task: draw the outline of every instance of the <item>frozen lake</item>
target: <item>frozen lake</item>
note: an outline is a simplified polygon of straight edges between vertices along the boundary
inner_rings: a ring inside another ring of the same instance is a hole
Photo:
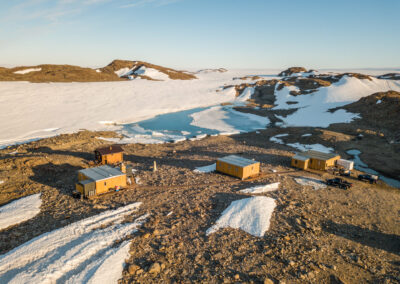
[[[200,139],[208,135],[228,135],[254,131],[258,129],[265,129],[270,122],[268,118],[236,111],[232,106],[222,106],[221,105],[204,108],[198,108],[160,115],[153,118],[138,122],[124,125],[120,132],[126,137],[120,142],[133,143],[154,143],[177,142],[189,139]]]

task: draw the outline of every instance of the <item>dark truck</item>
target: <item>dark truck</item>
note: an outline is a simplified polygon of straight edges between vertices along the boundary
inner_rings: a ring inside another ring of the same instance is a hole
[[[371,184],[373,183],[377,183],[378,177],[379,176],[367,174],[361,174],[359,175],[358,176],[358,180],[363,181],[367,181],[371,183]]]
[[[326,184],[332,186],[336,186],[343,189],[347,189],[353,186],[352,185],[352,184],[346,181],[341,178],[334,178],[332,179],[328,179],[326,180]]]

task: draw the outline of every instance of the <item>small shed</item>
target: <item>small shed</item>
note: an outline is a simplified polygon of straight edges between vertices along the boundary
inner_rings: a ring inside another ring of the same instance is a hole
[[[99,148],[94,151],[95,155],[95,159],[98,164],[102,164],[103,165],[119,163],[123,161],[123,150],[121,146],[117,145],[112,145],[105,147]]]
[[[216,171],[230,175],[242,179],[242,180],[255,175],[259,174],[260,170],[260,162],[259,162],[239,156],[235,155],[230,155],[225,157],[217,159],[216,166]]]
[[[115,168],[111,167],[107,165],[103,165],[98,167],[85,169],[78,171],[78,182],[76,185],[76,190],[86,197],[89,197],[100,194],[105,193],[113,189],[126,186],[127,182],[126,174]]]
[[[301,153],[299,153],[292,157],[291,165],[298,168],[303,169],[308,169],[306,168],[317,170],[326,170],[330,167],[335,167],[336,161],[340,159],[340,155],[333,153],[328,153],[312,150]]]
[[[339,159],[338,161],[337,159],[337,166],[346,170],[353,170],[354,166],[354,161],[347,160],[343,159]]]

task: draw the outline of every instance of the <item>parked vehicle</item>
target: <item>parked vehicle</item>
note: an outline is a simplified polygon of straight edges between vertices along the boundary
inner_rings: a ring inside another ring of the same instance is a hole
[[[336,186],[343,189],[347,189],[353,186],[352,185],[352,184],[346,181],[341,178],[333,178],[335,179],[330,179],[326,180],[326,184],[332,186]]]
[[[366,174],[361,174],[359,175],[358,176],[358,180],[363,181],[367,181],[371,183],[372,185],[372,183],[376,183],[378,179],[378,176],[374,175]]]
[[[348,170],[341,168],[339,169],[335,168],[333,172],[334,175],[347,176],[348,178],[351,174],[351,172],[352,171]]]

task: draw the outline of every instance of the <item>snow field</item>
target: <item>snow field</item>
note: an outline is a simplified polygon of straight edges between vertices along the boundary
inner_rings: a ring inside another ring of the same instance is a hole
[[[32,218],[36,216],[40,211],[41,202],[40,193],[36,194],[21,198],[1,207],[0,208],[0,230],[19,223],[23,222]],[[2,182],[0,180],[0,185]]]
[[[66,83],[0,82],[0,138],[0,147],[39,138],[54,136],[58,134],[75,132],[81,129],[98,130],[121,130],[121,124],[131,123],[151,118],[158,115],[201,107],[205,107],[235,100],[235,93],[232,87],[221,91],[221,86],[241,83],[240,79],[234,82],[233,77],[246,74],[246,70],[222,72],[221,73],[199,74],[197,80],[172,80],[162,81],[136,80],[120,82]],[[104,121],[109,122],[106,124],[99,123]]]
[[[270,220],[276,204],[274,199],[263,196],[256,196],[235,201],[232,202],[228,208],[223,211],[220,217],[212,227],[207,230],[206,234],[209,235],[219,230],[219,229],[228,227],[236,229],[240,229],[248,233],[257,237],[262,237],[269,228],[270,224]]]
[[[57,282],[68,283],[111,283],[120,278],[124,263],[129,251],[129,240],[119,245],[114,246],[115,242],[120,241],[132,233],[145,222],[147,215],[139,217],[131,223],[123,223],[125,216],[134,213],[142,204],[138,202],[114,210],[110,210],[103,213],[71,224],[67,226],[41,235],[16,248],[5,254],[0,256],[0,283],[53,283]]]
[[[247,81],[232,79],[249,75],[260,75],[264,79],[273,79],[278,70],[231,70],[224,72],[198,73],[196,80],[171,80],[161,81],[135,80],[123,82],[66,83],[0,82],[0,147],[65,133],[75,132],[81,129],[98,130],[121,130],[123,124],[138,122],[158,115],[201,107],[216,106],[210,110],[193,115],[194,125],[220,131],[224,135],[234,134],[244,130],[251,131],[268,126],[267,118],[242,113],[241,119],[235,110],[224,109],[215,105],[226,102],[231,102],[236,105],[244,103],[251,95],[254,90],[252,87],[245,89],[241,96],[236,99],[234,88],[224,88],[224,86],[242,84]],[[395,90],[400,91],[400,82],[373,78],[372,81],[345,76],[328,87],[322,87],[310,95],[291,96],[289,92],[298,88],[291,86],[275,91],[277,109],[285,109],[300,108],[288,117],[279,117],[283,121],[282,126],[303,126],[326,127],[333,123],[349,122],[358,116],[340,109],[332,113],[326,110],[350,103],[378,91]],[[127,140],[127,143],[161,143],[158,138],[146,136]],[[249,123],[243,128],[230,124],[229,120],[237,120],[243,123]],[[129,68],[116,71],[121,75],[131,72]],[[369,74],[371,70],[356,70]],[[144,75],[152,70],[142,69]],[[298,104],[287,104],[293,100]],[[385,73],[384,69],[375,72]],[[251,127],[250,122],[256,125]],[[105,120],[109,123],[102,124]]]

